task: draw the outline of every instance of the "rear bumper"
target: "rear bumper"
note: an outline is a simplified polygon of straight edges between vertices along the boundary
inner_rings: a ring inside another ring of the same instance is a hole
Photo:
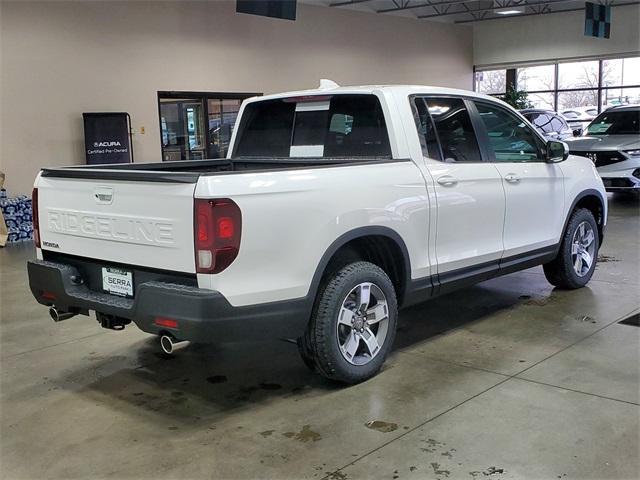
[[[89,310],[130,320],[143,331],[154,334],[169,332],[178,339],[200,342],[242,341],[259,340],[273,338],[296,338],[304,332],[311,311],[311,303],[305,298],[239,307],[233,307],[221,293],[186,285],[156,281],[148,281],[137,286],[135,299],[129,299],[89,289],[81,280],[78,270],[70,265],[48,261],[36,260],[27,264],[30,289],[38,302],[44,305],[55,306],[60,310],[88,314]],[[156,317],[177,320],[178,328],[169,328],[155,324]]]

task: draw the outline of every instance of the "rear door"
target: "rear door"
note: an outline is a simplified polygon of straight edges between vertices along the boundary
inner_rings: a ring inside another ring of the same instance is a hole
[[[439,280],[443,286],[466,279],[471,283],[480,279],[484,275],[496,270],[503,251],[503,227],[505,211],[505,199],[501,176],[493,164],[484,162],[478,143],[466,101],[458,97],[425,96],[413,98],[421,132],[426,167],[434,181],[437,203],[436,254]]]
[[[506,195],[506,210],[504,232],[504,257],[508,258],[554,245],[558,242],[564,218],[564,178],[560,165],[553,163],[546,163],[544,156],[545,143],[533,130],[514,113],[502,106],[492,102],[477,100],[474,102],[480,125],[485,130],[479,134],[484,136],[491,160],[500,173]]]
[[[126,264],[179,272],[195,272],[193,232],[193,198],[195,183],[188,183],[165,181],[126,181],[79,178],[60,178],[44,175],[37,180],[39,205],[41,249],[103,261],[107,265],[111,263]]]

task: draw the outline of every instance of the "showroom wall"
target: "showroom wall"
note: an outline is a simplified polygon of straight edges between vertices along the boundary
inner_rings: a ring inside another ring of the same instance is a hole
[[[129,111],[135,131],[134,146],[136,161],[157,161],[161,159],[157,91],[168,90],[200,91],[265,92],[316,87],[320,78],[330,78],[342,84],[379,83],[421,83],[472,88],[472,28],[390,16],[299,4],[296,22],[236,14],[234,2],[47,2],[17,1],[1,3],[1,169],[7,173],[6,186],[12,194],[30,192],[33,179],[41,166],[84,163],[82,112]]]
[[[478,22],[474,24],[474,65],[479,66],[510,66],[530,62],[586,57],[619,56],[640,52],[640,32],[638,27],[640,16],[640,5],[612,7],[612,16],[611,39],[603,39],[584,36],[584,11],[578,11],[546,15],[506,18],[498,20]]]

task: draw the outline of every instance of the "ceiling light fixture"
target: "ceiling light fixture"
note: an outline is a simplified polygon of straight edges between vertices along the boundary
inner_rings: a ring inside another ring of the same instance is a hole
[[[506,7],[508,8],[499,9],[495,10],[495,13],[501,15],[509,15],[520,14],[525,13],[525,7]]]

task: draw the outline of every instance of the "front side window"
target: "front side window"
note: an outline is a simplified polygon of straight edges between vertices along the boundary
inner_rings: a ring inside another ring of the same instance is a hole
[[[391,153],[388,134],[383,112],[378,98],[373,95],[340,95],[278,99],[255,102],[248,105],[245,109],[239,130],[234,155],[240,157],[255,156],[278,157],[322,157],[326,158],[357,157],[391,157]]]
[[[640,110],[629,110],[625,111],[603,112],[587,127],[587,135],[636,135],[640,134]]]
[[[442,150],[442,154],[445,162],[478,162],[482,160],[478,144],[469,113],[466,108],[464,101],[460,98],[440,97],[425,98],[428,110],[435,126]]]
[[[483,123],[486,129],[490,145],[494,153],[494,160],[500,162],[518,162],[537,161],[541,158],[539,146],[540,142],[538,138],[530,128],[521,120],[511,113],[499,107],[482,102],[475,101],[475,103]]]

